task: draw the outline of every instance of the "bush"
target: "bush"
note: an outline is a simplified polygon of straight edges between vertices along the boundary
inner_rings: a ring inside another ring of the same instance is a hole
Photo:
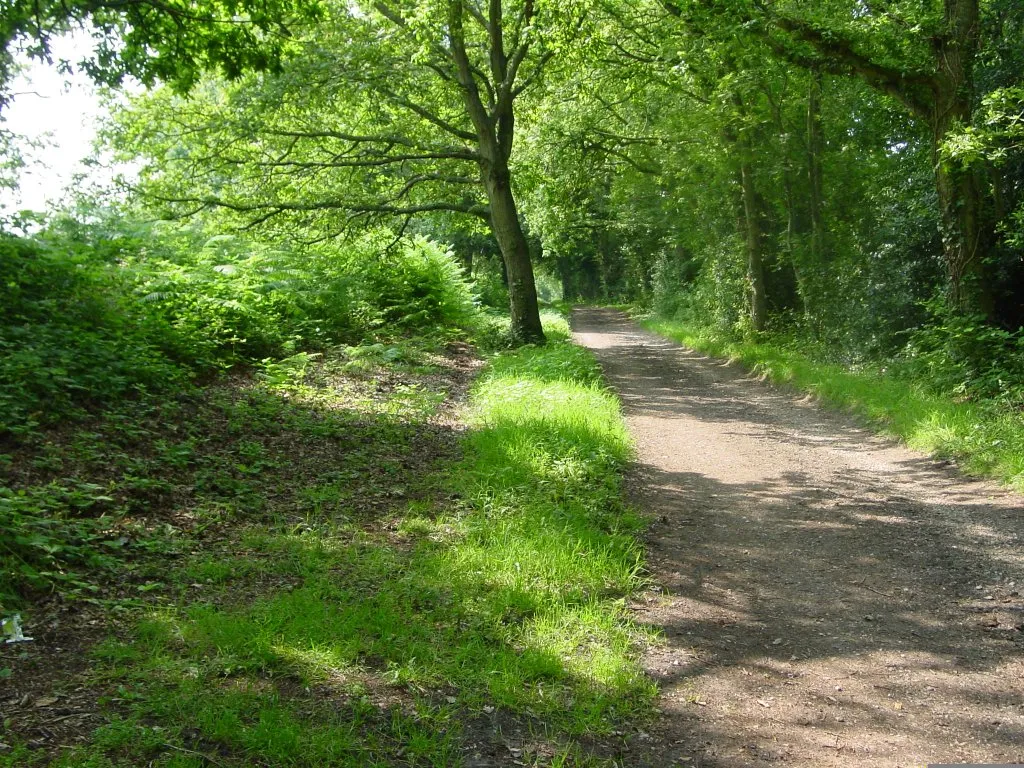
[[[22,433],[132,396],[181,389],[195,376],[235,365],[290,356],[305,350],[418,333],[448,336],[474,324],[477,313],[470,288],[450,252],[425,239],[410,240],[390,249],[391,232],[372,233],[354,243],[309,249],[275,247],[234,236],[205,237],[200,230],[167,224],[144,227],[116,220],[87,225],[63,219],[35,238],[0,238],[0,270],[6,279],[0,287],[0,433]]]
[[[352,273],[362,277],[362,302],[371,308],[371,324],[377,327],[439,331],[449,329],[465,328],[474,322],[477,315],[470,286],[463,276],[463,270],[451,252],[424,238],[417,238],[397,252],[386,253],[378,259],[364,259],[350,265]]]
[[[306,251],[269,247],[232,236],[216,236],[206,241],[182,263],[168,260],[134,262],[144,276],[138,290],[184,335],[196,341],[199,350],[210,350],[227,361],[248,360],[293,353],[296,349],[356,341],[370,335],[433,332],[466,327],[474,314],[471,292],[451,254],[428,240],[418,239],[388,251],[382,234],[368,235],[355,243]]]
[[[746,300],[746,286],[741,242],[727,239],[720,243],[718,249],[706,252],[700,257],[681,259],[672,254],[661,254],[654,267],[652,307],[656,315],[669,319],[677,319],[714,328],[718,331],[734,335],[741,331],[746,316],[742,309]]]
[[[895,366],[895,371],[905,377],[919,380],[937,393],[956,396],[971,400],[994,399],[1016,405],[1024,404],[1024,332],[1019,330],[1015,333],[987,324],[982,317],[961,314],[953,311],[940,299],[927,304],[932,320],[913,331]]]
[[[48,244],[5,237],[0,240],[0,272],[5,276],[0,288],[0,433],[24,431],[38,424],[57,421],[89,405],[109,402],[141,392],[183,386],[188,373],[172,362],[167,353],[174,345],[174,331],[160,318],[149,314],[130,297],[131,281],[116,268],[82,259],[71,250],[51,248]]]

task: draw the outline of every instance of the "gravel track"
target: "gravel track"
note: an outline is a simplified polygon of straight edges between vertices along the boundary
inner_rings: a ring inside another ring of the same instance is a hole
[[[664,640],[646,653],[644,665],[662,687],[659,721],[634,744],[630,766],[921,766],[927,763],[1024,763],[1024,499],[997,486],[965,478],[952,467],[915,453],[805,399],[766,385],[738,368],[701,355],[642,330],[617,311],[580,308],[572,317],[576,340],[596,353],[612,386],[619,392],[639,456],[630,481],[636,501],[657,520],[648,533],[648,564],[652,586],[632,605],[637,620],[660,630]]]

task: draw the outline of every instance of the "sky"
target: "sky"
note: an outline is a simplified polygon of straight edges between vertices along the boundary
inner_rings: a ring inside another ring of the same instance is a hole
[[[16,95],[0,114],[2,128],[33,139],[45,140],[48,145],[41,148],[23,148],[23,153],[31,163],[20,174],[20,189],[11,193],[0,189],[0,208],[7,212],[24,209],[45,210],[50,202],[58,202],[77,171],[82,169],[81,160],[90,154],[99,119],[105,113],[96,90],[89,79],[82,74],[66,75],[58,72],[56,65],[32,61],[13,84],[11,90]],[[82,35],[54,41],[54,60],[63,58],[75,60],[81,57],[88,38]]]

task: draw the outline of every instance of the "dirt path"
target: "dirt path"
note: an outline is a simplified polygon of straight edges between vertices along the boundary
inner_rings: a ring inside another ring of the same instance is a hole
[[[1024,505],[1020,497],[958,475],[954,470],[853,426],[849,420],[760,383],[739,371],[645,332],[614,311],[584,309],[573,316],[577,340],[594,351],[621,397],[640,454],[634,479],[638,501],[660,518],[650,531],[649,558],[653,586],[635,606],[637,619],[660,629],[665,639],[644,661],[662,687],[660,722],[634,746],[634,765],[763,766],[921,766],[927,763],[1024,763]]]

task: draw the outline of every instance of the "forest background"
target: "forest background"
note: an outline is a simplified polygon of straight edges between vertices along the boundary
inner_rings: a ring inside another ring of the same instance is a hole
[[[51,61],[113,88],[132,77],[149,87],[112,105],[101,139],[104,150],[140,169],[116,195],[81,191],[66,210],[12,215],[4,220],[0,400],[3,432],[15,441],[124,398],[172,391],[231,369],[412,332],[448,335],[474,326],[481,307],[509,308],[508,344],[543,341],[537,297],[624,303],[653,312],[662,331],[746,359],[785,379],[801,378],[793,364],[899,378],[920,397],[938,396],[956,424],[936,423],[932,400],[896,431],[909,438],[931,419],[929,448],[970,457],[977,467],[1012,480],[1021,473],[1018,426],[1024,391],[1024,85],[1024,12],[1012,0],[921,2],[572,2],[407,2],[341,5],[262,1],[227,4],[16,3],[5,19],[3,73],[9,85],[17,54],[52,60],[52,41],[67,30],[89,29],[93,43],[80,61]],[[16,185],[21,164],[18,137],[4,132],[4,185]],[[845,383],[833,399],[852,400]]]
[[[594,361],[569,343],[566,321],[541,309],[555,301],[626,304],[655,329],[851,408],[913,444],[1020,485],[1024,474],[1024,8],[1015,0],[650,0],[404,0],[336,3],[305,0],[100,0],[12,2],[0,22],[0,119],[20,56],[79,71],[112,90],[133,78],[142,86],[111,100],[101,150],[134,170],[110,191],[82,184],[61,210],[9,214],[0,224],[0,613],[57,617],[98,609],[112,635],[89,646],[102,670],[87,690],[115,703],[72,764],[203,764],[205,748],[241,765],[257,754],[310,765],[377,759],[447,764],[458,749],[453,728],[485,712],[547,717],[565,765],[581,748],[574,739],[649,714],[654,688],[635,663],[643,636],[623,608],[642,572],[641,522],[623,505],[621,477],[630,449],[616,402],[602,387]],[[24,167],[21,138],[0,130],[0,185],[15,186]],[[75,29],[92,41],[80,60],[59,61],[55,39]],[[411,698],[391,707],[365,706],[382,684]],[[0,765],[44,759],[26,739]],[[470,392],[471,357],[493,356]],[[322,713],[325,680],[345,696]],[[3,662],[0,680],[30,674]],[[469,417],[452,415],[466,397]]]
[[[484,303],[511,307],[513,335],[520,341],[540,340],[535,271],[556,282],[563,298],[628,302],[731,338],[793,340],[820,359],[855,367],[871,363],[921,377],[942,393],[1019,400],[1023,223],[1021,181],[1022,19],[1015,2],[952,1],[940,3],[632,3],[384,3],[340,8],[308,2],[200,6],[195,13],[160,4],[15,4],[4,28],[7,76],[18,50],[45,59],[55,36],[74,27],[91,29],[95,44],[80,61],[53,61],[115,86],[130,76],[153,88],[115,107],[102,136],[105,148],[143,169],[125,197],[80,194],[76,207],[31,225],[36,243],[65,237],[144,238],[143,228],[185,263],[213,238],[227,236],[313,264],[323,250],[382,229],[446,244],[478,283]],[[6,184],[16,184],[19,159],[16,137],[4,133]],[[4,224],[11,235],[29,224],[17,215]]]

